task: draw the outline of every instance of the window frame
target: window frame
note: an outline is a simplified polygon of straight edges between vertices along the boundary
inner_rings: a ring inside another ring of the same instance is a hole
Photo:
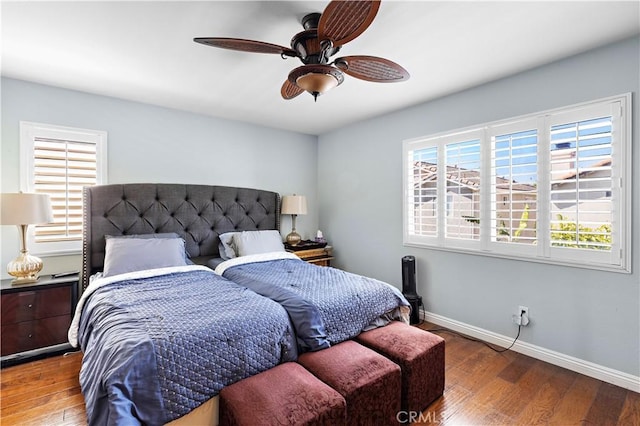
[[[107,184],[107,131],[72,127],[25,121],[20,121],[20,191],[35,193],[35,168],[34,164],[35,156],[35,139],[43,138],[78,143],[86,143],[95,145],[96,151],[96,184]],[[28,226],[27,241],[30,252],[41,257],[81,254],[82,250],[82,239],[69,241],[37,242],[35,238],[36,226]]]
[[[632,93],[618,95],[472,126],[422,137],[404,140],[402,145],[403,191],[403,245],[407,246],[559,265],[624,273],[631,273],[631,200],[632,192],[631,169],[632,129]],[[590,111],[610,107],[611,125],[611,166],[612,238],[611,250],[606,252],[596,250],[551,246],[550,236],[551,228],[550,208],[551,138],[551,127],[556,124],[557,118],[575,115],[585,121]],[[442,211],[445,206],[441,198],[447,195],[444,181],[446,160],[443,154],[445,143],[464,140],[465,135],[476,132],[482,133],[480,159],[480,216],[480,247],[476,248],[466,244],[460,244],[445,238],[441,229],[444,225],[440,215],[436,221],[437,237],[426,237],[410,232],[415,202],[413,183],[414,167],[412,153],[420,149],[436,147],[438,151],[437,182],[436,208]],[[504,135],[514,130],[523,131],[532,123],[536,126],[537,134],[536,244],[528,245],[493,241],[491,236],[492,218],[491,213],[493,136]]]

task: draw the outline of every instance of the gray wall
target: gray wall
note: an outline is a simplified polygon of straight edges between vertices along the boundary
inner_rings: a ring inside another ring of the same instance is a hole
[[[1,89],[2,105],[1,192],[15,192],[19,190],[19,121],[28,121],[108,131],[108,183],[155,182],[227,185],[272,190],[284,195],[295,193],[308,196],[309,214],[297,218],[297,230],[305,238],[314,237],[317,229],[317,137],[199,115],[138,103],[10,79],[3,77]],[[5,265],[17,255],[19,247],[17,227],[1,226],[1,241],[0,264],[3,279],[7,277]],[[77,270],[80,266],[80,256],[62,256],[54,258],[45,258],[43,273]],[[291,229],[290,215],[282,218],[282,232],[285,236]],[[287,170],[291,164],[297,165],[295,176]]]
[[[413,255],[417,258],[418,287],[427,311],[505,336],[515,336],[516,328],[510,321],[519,305],[529,306],[532,325],[522,330],[521,340],[529,343],[636,376],[640,376],[640,293],[639,288],[640,172],[633,170],[633,274],[612,273],[425,249],[404,247],[402,243],[402,140],[633,91],[633,165],[640,164],[638,104],[640,39],[634,38],[505,79],[351,126],[320,136],[318,150],[320,225],[334,246],[338,266],[354,272],[372,276],[401,286],[401,256]]]

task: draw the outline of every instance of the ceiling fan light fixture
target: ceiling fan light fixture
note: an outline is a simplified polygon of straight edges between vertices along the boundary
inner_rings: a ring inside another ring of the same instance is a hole
[[[333,76],[329,74],[317,73],[309,73],[299,77],[296,82],[297,85],[308,92],[322,94],[338,86],[338,80]]]
[[[344,76],[342,72],[336,68],[326,65],[306,65],[294,69],[289,75],[289,81],[293,83],[302,89],[312,94],[314,98],[340,85],[344,80]]]

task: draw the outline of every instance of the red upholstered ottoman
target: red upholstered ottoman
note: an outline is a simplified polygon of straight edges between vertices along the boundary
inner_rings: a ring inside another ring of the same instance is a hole
[[[347,425],[397,425],[396,415],[400,409],[401,383],[401,372],[399,366],[383,356],[353,341],[346,341],[320,351],[303,353],[299,358],[298,362],[320,379],[339,392],[346,399]]]
[[[336,391],[321,381],[297,363],[289,362],[280,365],[254,376],[246,378],[222,389],[219,395],[220,409],[220,426],[231,425],[324,425],[328,426],[345,425],[346,415],[346,403],[344,398]]]
[[[444,339],[427,331],[394,320],[389,325],[364,332],[355,338],[358,342],[383,354],[400,366],[402,371],[402,409],[409,411],[422,411],[437,398],[443,394],[445,381],[445,344]]]

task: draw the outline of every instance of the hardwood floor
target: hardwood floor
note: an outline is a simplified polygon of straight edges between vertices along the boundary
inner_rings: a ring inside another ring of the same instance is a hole
[[[453,333],[439,333],[446,341],[445,377],[446,381],[444,396],[432,404],[422,415],[427,420],[419,423],[433,423],[434,419],[445,425],[535,425],[539,424],[554,425],[640,425],[640,394],[511,351],[496,353],[481,342],[473,342]],[[421,328],[437,328],[428,323]]]
[[[67,356],[62,355],[6,368],[0,370],[0,422],[1,426],[16,425],[81,425],[86,424],[84,401],[80,389],[78,378],[81,361],[81,353],[74,353]]]
[[[640,425],[640,394],[626,390],[514,352],[496,353],[481,343],[470,341],[451,333],[437,333],[446,339],[446,385],[444,395],[415,419],[417,424],[464,425],[531,425],[538,424],[561,425]],[[16,425],[86,425],[83,400],[78,381],[81,355],[76,353],[66,356],[59,356],[2,369],[0,373],[0,422],[3,426]],[[430,324],[422,324],[423,328],[436,328]]]

